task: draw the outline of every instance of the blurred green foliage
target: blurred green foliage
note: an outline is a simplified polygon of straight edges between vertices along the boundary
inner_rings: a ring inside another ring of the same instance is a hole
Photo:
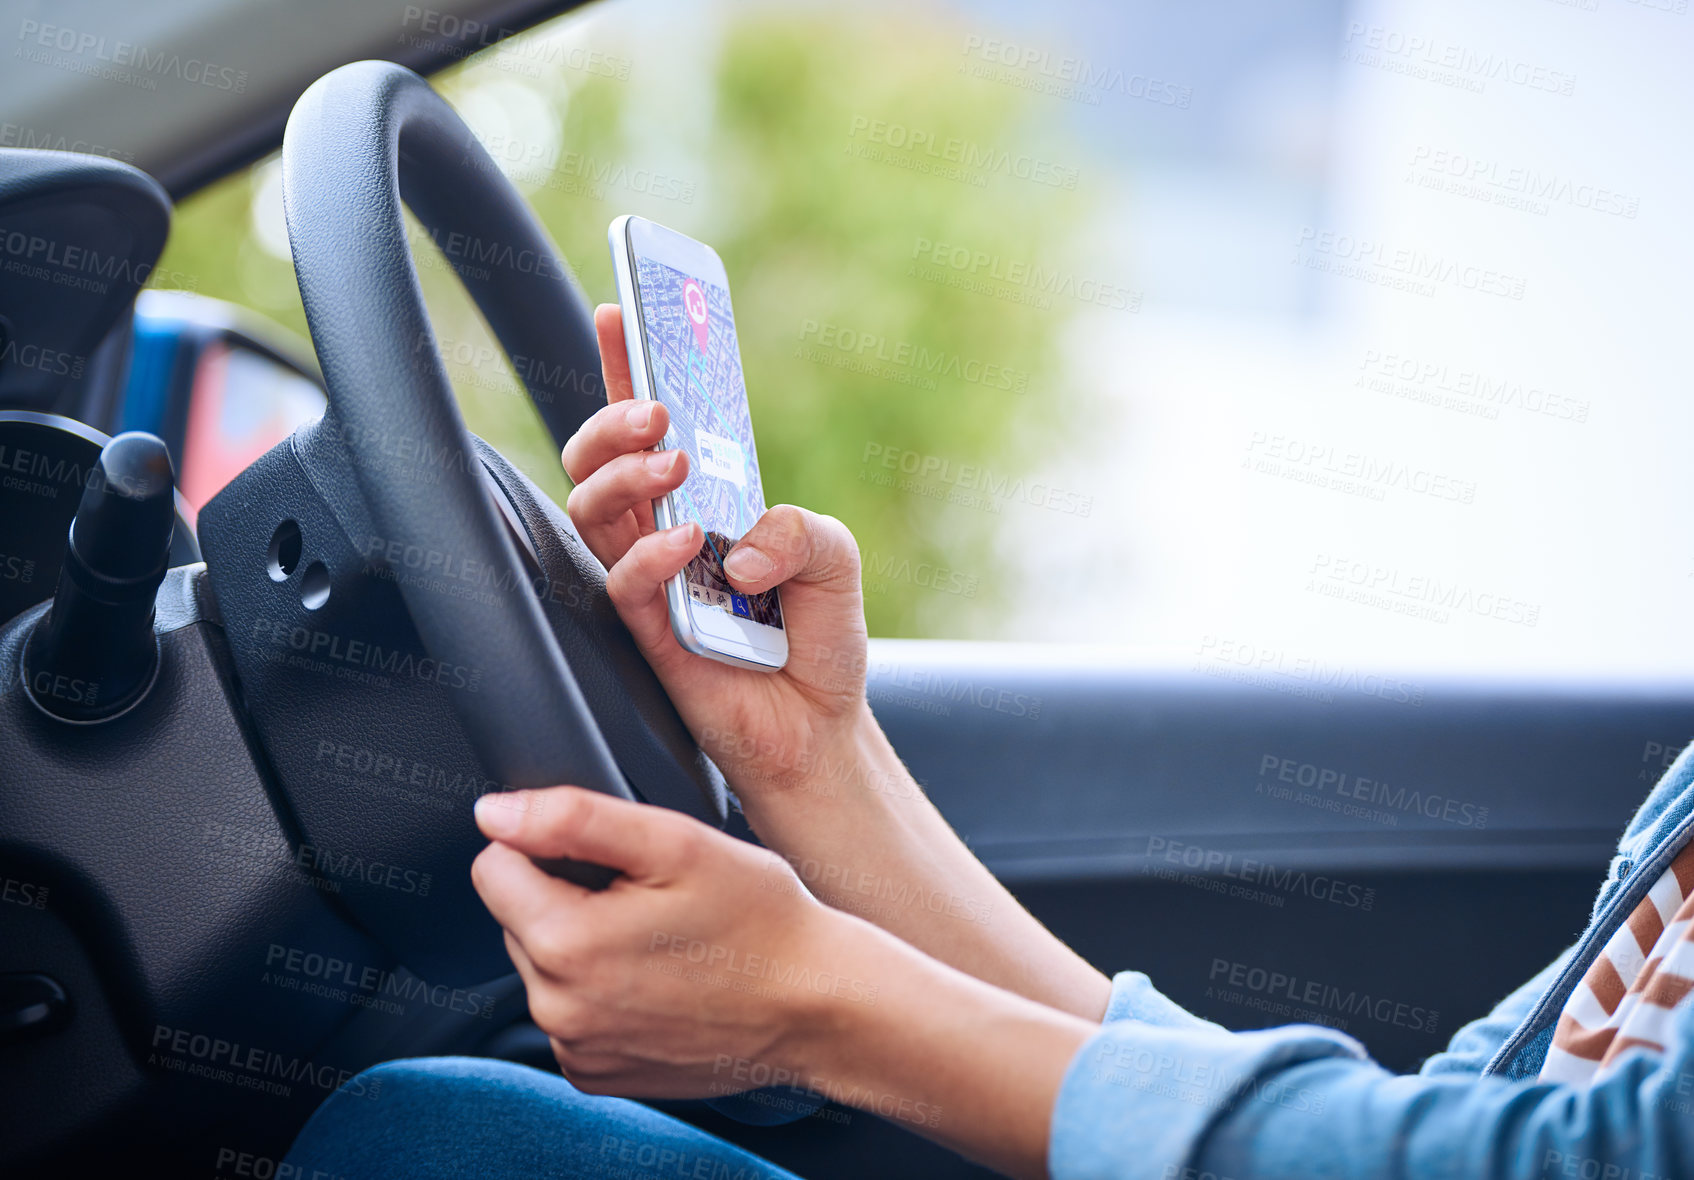
[[[793,502],[840,517],[853,531],[866,558],[866,609],[872,635],[992,637],[999,606],[1021,580],[993,570],[996,512],[947,502],[946,476],[893,487],[879,457],[897,451],[907,463],[985,466],[1012,479],[1046,456],[1080,408],[1080,399],[1056,388],[1065,307],[1044,308],[942,281],[918,257],[926,240],[1024,264],[1065,257],[1080,245],[1059,238],[1083,220],[1076,192],[992,169],[966,181],[908,166],[938,160],[926,151],[873,146],[885,159],[862,156],[875,122],[986,151],[1052,157],[1053,129],[1023,91],[959,76],[961,31],[890,8],[854,18],[818,10],[715,10],[724,23],[713,61],[691,72],[643,58],[640,3],[604,7],[586,36],[628,72],[535,67],[553,55],[510,45],[489,50],[431,79],[489,141],[475,114],[517,96],[532,112],[498,147],[544,147],[510,169],[595,302],[615,300],[605,229],[616,214],[636,211],[714,245],[729,271],[768,503]],[[289,263],[259,243],[253,208],[276,215],[275,159],[212,186],[182,204],[161,271],[197,275],[201,292],[247,305],[304,334],[305,326]],[[568,489],[553,448],[511,371],[455,365],[452,356],[493,340],[446,265],[420,256],[420,272],[438,336],[460,347],[445,350],[466,421],[561,501]],[[882,338],[881,355],[898,358],[902,347],[1027,375],[1023,393],[941,374],[928,389],[898,362],[869,373],[846,367],[854,354],[818,343],[826,329]],[[588,44],[564,19],[524,35],[538,46]],[[679,146],[676,128],[657,135],[679,110],[694,113],[704,134]],[[420,232],[414,254],[435,249]]]

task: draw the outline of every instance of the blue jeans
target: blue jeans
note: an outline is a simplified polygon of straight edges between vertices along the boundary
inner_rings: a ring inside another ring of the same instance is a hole
[[[298,1180],[518,1180],[798,1180],[793,1174],[694,1127],[632,1101],[583,1094],[558,1075],[490,1058],[446,1057],[393,1061],[374,1067],[324,1101],[298,1136],[286,1159]]]

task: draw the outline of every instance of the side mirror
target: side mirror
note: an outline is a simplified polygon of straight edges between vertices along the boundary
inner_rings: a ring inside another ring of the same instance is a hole
[[[149,431],[164,439],[178,460],[178,487],[195,512],[242,470],[301,426],[322,416],[327,404],[321,378],[309,347],[280,328],[230,303],[182,292],[148,290],[138,297],[134,320],[134,347],[122,412],[122,428]]]

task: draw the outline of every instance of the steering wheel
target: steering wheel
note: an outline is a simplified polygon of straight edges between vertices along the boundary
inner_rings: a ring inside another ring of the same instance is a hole
[[[419,75],[392,63],[369,60],[340,68],[319,79],[299,98],[286,127],[282,160],[284,205],[297,279],[328,393],[330,432],[344,441],[373,529],[392,546],[420,546],[492,572],[500,585],[528,582],[514,538],[486,484],[483,458],[460,417],[433,334],[408,243],[402,200],[441,247],[521,376],[545,424],[561,444],[605,401],[597,345],[586,301],[531,210],[451,107]],[[497,669],[475,691],[450,694],[465,732],[493,778],[515,788],[568,783],[688,810],[721,824],[725,809],[722,779],[689,737],[633,641],[610,646],[588,628],[557,634],[533,594],[501,593],[495,602],[440,593],[416,578],[399,582],[405,606],[430,654],[443,665]],[[431,480],[399,481],[383,463],[363,461],[360,441],[401,438],[431,465]],[[604,571],[579,540],[569,546],[583,592],[604,599]],[[603,869],[549,866],[583,883],[604,883]],[[593,710],[572,669],[589,667]]]

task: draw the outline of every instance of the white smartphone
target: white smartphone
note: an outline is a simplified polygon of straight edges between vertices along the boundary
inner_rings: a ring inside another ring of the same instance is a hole
[[[611,222],[609,238],[635,398],[657,400],[666,406],[671,423],[658,449],[680,449],[688,453],[689,473],[679,489],[652,503],[657,526],[662,529],[692,521],[700,524],[704,538],[699,553],[666,585],[670,620],[675,639],[688,651],[733,665],[764,670],[780,669],[787,662],[788,646],[777,590],[750,595],[735,590],[724,575],[723,558],[766,510],[726,274],[721,258],[708,246],[646,219],[625,214]]]

